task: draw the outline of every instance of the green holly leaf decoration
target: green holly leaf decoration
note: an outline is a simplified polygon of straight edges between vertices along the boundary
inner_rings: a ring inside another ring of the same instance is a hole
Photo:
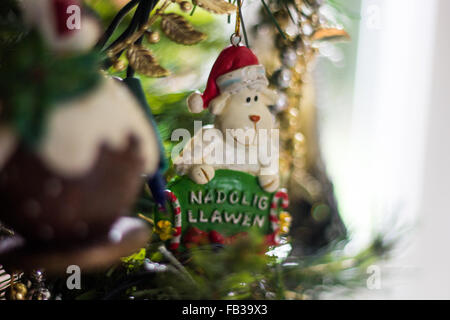
[[[132,270],[142,265],[143,264],[146,257],[146,248],[142,248],[138,251],[131,255],[126,257],[122,257],[121,260],[128,270]]]

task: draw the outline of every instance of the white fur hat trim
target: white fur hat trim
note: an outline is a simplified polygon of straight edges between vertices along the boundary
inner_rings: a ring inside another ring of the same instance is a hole
[[[218,86],[221,93],[226,92],[231,92],[238,91],[244,87],[249,86],[255,87],[262,86],[267,86],[269,83],[265,75],[265,70],[264,66],[260,65],[251,65],[230,72],[223,75],[217,78],[216,82]]]

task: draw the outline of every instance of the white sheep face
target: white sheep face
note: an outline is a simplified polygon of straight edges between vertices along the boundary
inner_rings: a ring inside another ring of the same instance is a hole
[[[269,131],[273,128],[274,124],[273,118],[267,106],[267,100],[262,91],[248,88],[244,88],[237,93],[231,95],[227,94],[219,98],[220,102],[216,103],[215,110],[211,110],[216,114],[215,127],[222,131],[225,138],[227,130],[237,142],[247,146],[247,145],[256,143],[256,137],[259,129],[265,129]]]

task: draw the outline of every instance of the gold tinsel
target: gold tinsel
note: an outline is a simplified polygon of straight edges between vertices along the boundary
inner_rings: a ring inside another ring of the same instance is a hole
[[[311,74],[318,52],[315,44],[319,41],[323,41],[349,39],[349,35],[343,29],[327,27],[319,16],[319,5],[311,7],[311,1],[295,0],[294,4],[281,7],[271,6],[275,18],[286,38],[285,40],[279,35],[276,28],[263,28],[263,37],[260,41],[259,54],[271,75],[282,66],[282,60],[272,58],[278,56],[287,48],[295,50],[297,54],[297,61],[289,68],[284,65],[282,69],[289,69],[291,76],[290,84],[285,91],[288,100],[286,108],[277,114],[280,129],[280,169],[282,185],[288,187],[291,199],[305,199],[311,203],[320,202],[325,197],[324,185],[315,171],[322,165],[318,142],[316,123],[316,106],[313,82]],[[275,39],[272,47],[267,47],[267,39],[270,35]],[[309,13],[302,12],[306,6]],[[255,49],[258,51],[258,42]]]

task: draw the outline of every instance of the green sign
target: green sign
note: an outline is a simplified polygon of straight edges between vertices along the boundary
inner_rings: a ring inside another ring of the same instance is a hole
[[[205,185],[196,184],[188,176],[178,177],[168,184],[168,189],[171,191],[167,193],[168,199],[167,212],[160,211],[156,215],[156,222],[167,220],[171,222],[171,226],[175,229],[174,235],[171,239],[171,248],[176,249],[180,244],[180,248],[184,249],[184,244],[192,238],[186,239],[186,233],[193,229],[205,235],[212,232],[226,239],[234,235],[254,229],[261,234],[268,235],[274,233],[274,223],[276,218],[270,216],[272,207],[278,214],[278,204],[273,204],[274,196],[280,193],[268,193],[259,186],[257,177],[244,172],[228,170],[217,170],[213,179]]]

